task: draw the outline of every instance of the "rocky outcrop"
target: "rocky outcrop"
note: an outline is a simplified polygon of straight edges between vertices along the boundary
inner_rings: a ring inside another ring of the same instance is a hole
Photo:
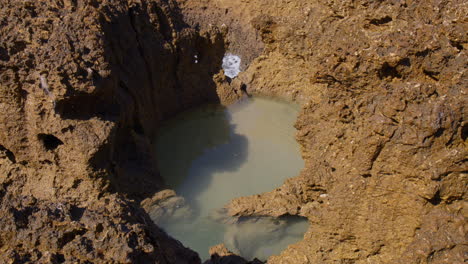
[[[268,263],[463,263],[466,250],[465,225],[466,220],[467,152],[466,142],[467,90],[466,19],[462,16],[467,7],[462,2],[366,1],[250,1],[236,2],[219,0],[211,4],[215,10],[233,10],[242,15],[244,26],[258,33],[265,45],[265,50],[239,77],[250,94],[275,95],[303,103],[303,110],[296,124],[306,166],[299,177],[286,181],[284,185],[269,193],[236,199],[228,206],[232,215],[301,215],[309,218],[311,226],[303,241],[292,246],[280,256],[272,257]],[[186,1],[183,9],[187,16],[199,17],[201,11],[193,11],[208,5],[205,1]]]
[[[162,121],[185,109],[206,101],[226,103],[237,99],[244,89],[248,94],[280,97],[301,103],[303,108],[296,124],[306,166],[298,177],[287,180],[284,185],[268,193],[236,199],[228,207],[232,215],[300,215],[308,218],[311,224],[304,240],[291,246],[280,255],[270,258],[269,263],[463,263],[467,249],[466,233],[467,169],[468,143],[467,106],[467,5],[462,1],[316,1],[138,0],[18,1],[0,1],[0,184],[1,212],[0,261],[5,262],[115,262],[200,263],[198,257],[156,227],[138,204],[142,200],[150,201],[166,186],[159,176],[155,156],[151,140]],[[243,72],[235,80],[227,80],[220,71],[221,59],[226,50],[241,55]]]
[[[236,199],[228,205],[231,215],[302,215],[310,219],[310,228],[303,241],[292,246],[282,254],[271,258],[268,263],[461,263],[466,259],[462,252],[467,250],[466,232],[467,150],[466,120],[467,90],[466,20],[462,14],[467,11],[465,4],[460,1],[419,2],[409,1],[243,1],[201,1],[183,1],[182,10],[189,21],[199,19],[205,13],[226,13],[226,17],[200,20],[217,26],[224,20],[229,29],[230,14],[237,18],[235,27],[248,28],[259,35],[266,49],[238,78],[251,94],[272,95],[303,103],[303,110],[296,124],[306,166],[300,176],[286,181],[284,185],[269,193]],[[243,42],[234,42],[242,58]]]
[[[183,247],[179,242],[174,240],[153,224],[151,220],[144,211],[136,206],[113,195],[102,199],[82,203],[78,205],[74,202],[68,201],[55,202],[39,200],[31,196],[13,196],[8,194],[8,189],[2,189],[1,208],[3,215],[0,220],[2,235],[0,239],[0,260],[4,263],[167,263],[199,263],[200,259],[197,254]]]
[[[1,262],[83,262],[89,261],[129,263],[141,261],[163,263],[196,263],[200,261],[195,254],[157,228],[131,198],[139,199],[149,197],[165,186],[158,173],[151,140],[160,122],[178,112],[200,103],[208,101],[218,102],[237,96],[226,91],[218,93],[213,75],[218,74],[225,46],[223,32],[216,28],[201,32],[188,28],[180,18],[177,4],[164,1],[93,1],[1,1],[0,6],[1,20],[0,69],[1,89],[0,110],[0,182],[3,186],[2,213]],[[72,216],[77,209],[83,217]],[[194,55],[198,55],[198,62],[194,63]]]

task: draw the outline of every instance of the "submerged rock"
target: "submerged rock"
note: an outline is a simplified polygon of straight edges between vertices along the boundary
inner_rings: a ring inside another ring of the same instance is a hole
[[[253,261],[248,261],[236,255],[227,249],[225,245],[224,244],[220,244],[210,248],[209,252],[211,256],[210,260],[209,260],[203,263],[206,264],[260,264],[265,263],[257,259],[251,260]]]
[[[247,264],[248,262],[244,259],[236,255],[227,249],[225,245],[224,244],[220,244],[210,248],[209,253],[211,257],[208,261],[204,262],[204,264]]]
[[[174,222],[186,220],[191,218],[194,212],[190,207],[185,201],[183,197],[179,196],[172,190],[164,190],[155,194],[152,198],[148,198],[142,201],[141,205],[149,215],[153,221],[157,224],[162,224],[167,221]]]

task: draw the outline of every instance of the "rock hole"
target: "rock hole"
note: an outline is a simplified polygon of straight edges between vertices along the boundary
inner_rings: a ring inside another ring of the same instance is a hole
[[[247,86],[246,84],[242,84],[240,88],[241,92],[248,96],[248,97],[252,97],[251,96],[248,92],[247,90]]]
[[[31,257],[32,257],[30,253],[25,253],[27,254],[16,254],[15,256],[15,260],[12,262],[9,263],[20,264],[32,263],[31,261]],[[22,246],[21,244],[17,247],[21,248]]]
[[[0,60],[4,61],[8,61],[10,58],[6,49],[2,47],[0,47]]]
[[[72,205],[70,209],[70,216],[72,221],[79,221],[82,217],[85,211],[85,208],[83,208]]]
[[[426,50],[416,52],[415,55],[419,57],[424,57],[428,55],[430,51],[429,49],[424,49]]]
[[[370,20],[370,24],[376,25],[379,26],[377,25],[382,25],[388,23],[392,21],[392,18],[389,16],[385,16],[385,17],[378,19],[372,19]]]
[[[13,152],[6,148],[2,145],[0,145],[0,152],[4,152],[6,156],[12,163],[16,163],[16,159],[14,154],[13,153]]]
[[[103,225],[100,223],[97,224],[95,229],[96,233],[101,233],[104,229]]]
[[[52,165],[52,161],[51,161],[47,159],[45,160],[38,161],[41,163],[39,164],[48,165]]]
[[[391,66],[388,62],[385,62],[382,66],[378,73],[378,75],[380,79],[391,78],[399,78],[403,77],[401,75],[396,68],[396,67]]]
[[[62,133],[71,132],[73,132],[75,128],[75,126],[71,125],[67,127],[62,129],[61,130]]]
[[[16,53],[22,52],[25,48],[26,50],[26,42],[22,41],[16,41],[13,46],[14,47],[10,48],[10,54],[13,55],[18,54]]]
[[[246,93],[247,95],[247,88],[246,84],[242,84],[240,88],[241,90],[242,91]]]
[[[400,60],[398,64],[401,65],[409,67],[411,66],[411,62],[409,58],[404,58]]]
[[[19,210],[15,208],[11,209],[12,214],[13,212],[14,221],[15,219],[15,224],[18,229],[22,229],[27,227],[29,223],[29,218],[35,211],[34,209],[30,207],[26,207],[26,208]]]
[[[138,245],[138,237],[136,233],[132,232],[128,240],[128,244],[130,248],[136,248]]]
[[[439,81],[438,75],[439,73],[428,70],[423,70],[423,73],[430,78],[436,81]]]
[[[89,48],[85,47],[84,49],[83,47],[83,54],[85,55],[89,54],[91,50]]]
[[[51,262],[54,264],[58,264],[63,263],[65,262],[65,258],[63,254],[60,254],[59,253],[52,255],[51,260]]]
[[[100,2],[97,0],[91,0],[87,3],[90,3],[88,4],[94,7],[94,8],[98,8],[100,6]]]
[[[435,206],[440,204],[442,201],[441,196],[440,198],[440,193],[438,190],[431,199],[427,199],[428,202]]]
[[[464,48],[462,44],[460,42],[456,41],[450,40],[450,44],[454,47],[460,51],[462,51]]]
[[[463,141],[466,141],[468,137],[468,124],[466,124],[462,126],[461,131],[461,137]]]
[[[58,246],[61,248],[72,241],[78,236],[80,236],[86,233],[86,230],[82,229],[77,229],[79,230],[73,230],[69,232],[65,232],[62,237],[58,239]]]
[[[83,180],[79,179],[75,179],[73,183],[72,188],[76,189],[80,184]]]
[[[42,133],[38,135],[38,139],[42,142],[43,145],[46,150],[54,150],[59,146],[64,144],[62,141],[53,135],[47,134],[42,134]]]
[[[438,130],[434,133],[434,137],[437,138],[443,135],[444,129],[445,128],[441,128],[437,129]]]
[[[38,15],[35,7],[33,6],[25,6],[24,8],[29,11],[30,16],[33,18],[37,17],[37,15]]]

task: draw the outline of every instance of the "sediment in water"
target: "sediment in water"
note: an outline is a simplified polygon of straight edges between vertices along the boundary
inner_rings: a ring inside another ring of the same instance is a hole
[[[259,194],[281,186],[284,180],[298,175],[304,164],[300,154],[300,149],[294,137],[296,131],[293,126],[299,110],[299,106],[264,98],[247,98],[226,107],[211,105],[197,108],[178,116],[160,128],[156,142],[156,153],[162,153],[158,160],[161,175],[180,197],[147,208],[153,219],[171,235],[198,252],[203,259],[209,259],[208,248],[223,243],[231,251],[247,259],[257,258],[265,260],[272,255],[277,255],[290,244],[301,240],[307,228],[307,221],[285,217],[277,219],[265,217],[239,220],[229,216],[223,207],[232,199],[248,195]]]

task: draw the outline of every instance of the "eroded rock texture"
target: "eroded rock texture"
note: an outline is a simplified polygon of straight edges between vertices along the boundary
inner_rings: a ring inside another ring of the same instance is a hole
[[[0,248],[0,262],[5,263],[26,261],[37,262],[117,262],[196,263],[200,261],[195,254],[157,229],[134,201],[127,201],[128,197],[137,199],[150,196],[165,186],[159,176],[150,139],[154,134],[160,121],[177,112],[204,101],[220,101],[212,75],[218,73],[225,46],[222,32],[214,27],[210,31],[198,32],[187,27],[180,18],[176,4],[163,1],[1,1],[0,60],[1,97],[0,106],[0,182],[3,186]],[[70,211],[81,207],[83,217],[77,219]],[[198,54],[199,63],[193,63],[194,54]]]
[[[296,124],[306,166],[299,177],[286,181],[283,186],[269,193],[236,199],[228,206],[232,215],[273,215],[296,214],[308,217],[311,225],[304,241],[292,246],[281,255],[270,259],[272,263],[462,263],[466,260],[467,244],[466,236],[467,146],[466,123],[467,107],[467,22],[465,14],[468,7],[463,1],[432,1],[426,2],[404,1],[243,1],[184,1],[183,11],[195,19],[202,19],[206,9],[241,17],[236,22],[250,24],[252,30],[258,32],[266,49],[239,78],[248,88],[248,93],[280,96],[303,103],[303,110]],[[213,17],[211,23],[221,23]]]
[[[279,256],[272,257],[268,263],[463,263],[467,258],[466,220],[468,135],[467,112],[467,4],[463,1],[411,1],[247,0],[239,1],[217,0],[94,0],[32,1],[1,0],[0,5],[0,193],[0,262],[11,263],[91,263],[200,263],[199,257],[156,227],[138,204],[141,199],[150,198],[165,187],[158,173],[151,142],[160,122],[187,108],[206,101],[226,103],[234,100],[245,90],[250,94],[280,97],[301,103],[303,108],[296,124],[306,166],[301,174],[270,193],[236,199],[228,207],[232,215],[299,215],[307,217],[311,224],[304,240],[290,247]],[[242,73],[234,80],[227,80],[220,72],[221,58],[227,50],[243,57]]]

